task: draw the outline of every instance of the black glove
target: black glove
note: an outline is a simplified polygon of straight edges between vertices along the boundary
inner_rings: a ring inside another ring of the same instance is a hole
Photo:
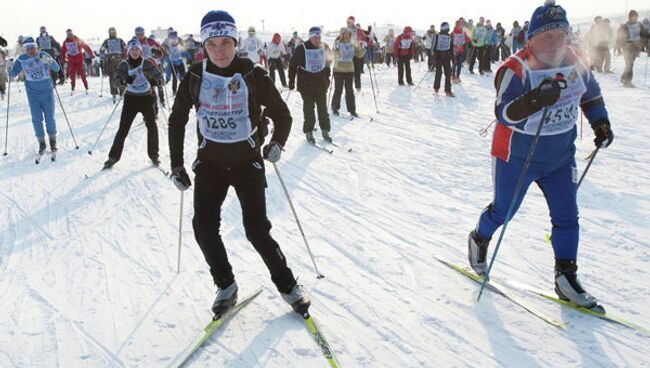
[[[161,84],[160,80],[156,79],[152,79],[150,83],[151,83],[152,86],[156,87],[161,85]]]
[[[550,106],[556,103],[560,99],[561,90],[566,88],[566,82],[563,80],[556,80],[548,78],[542,81],[540,85],[523,96],[525,106],[528,113],[530,114],[534,113],[547,106]]]
[[[126,82],[127,84],[131,84],[135,81],[135,77],[130,75],[128,77],[127,75]]]
[[[610,128],[610,124],[609,120],[605,119],[600,121],[595,125],[593,129],[596,136],[594,140],[595,146],[599,148],[607,148],[612,142],[614,138],[614,133]]]
[[[85,61],[85,63],[89,65],[92,64],[92,58],[88,57],[90,58],[86,58]]]
[[[294,90],[295,86],[295,83],[292,81],[290,81],[289,84],[289,90]]]
[[[182,166],[178,166],[172,169],[171,179],[178,190],[183,191],[187,190],[191,185],[191,181],[184,167]]]
[[[263,147],[263,158],[272,163],[275,163],[279,161],[281,157],[282,147],[279,143],[275,141],[271,141],[270,143]]]

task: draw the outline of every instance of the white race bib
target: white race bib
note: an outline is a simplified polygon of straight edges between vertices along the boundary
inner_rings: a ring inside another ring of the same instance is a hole
[[[25,60],[19,58],[25,77],[28,81],[35,82],[45,80],[49,78],[48,67],[40,60],[39,55]]]
[[[437,34],[437,41],[436,50],[439,51],[446,51],[450,49],[451,39],[452,38],[448,35],[439,34],[438,36]]]
[[[80,52],[79,48],[76,42],[67,42],[65,43],[67,50],[67,52],[69,56],[75,56],[79,54]]]
[[[628,24],[629,35],[629,41],[638,41],[640,38],[641,29],[641,25],[638,23],[634,23],[636,24]]]
[[[200,103],[197,115],[199,130],[204,138],[217,143],[235,143],[247,140],[252,135],[252,125],[249,115],[249,95],[247,86],[243,77],[238,73],[230,77],[224,77],[209,73],[204,69],[202,77],[199,99]]]
[[[276,59],[280,57],[281,55],[282,46],[279,44],[277,45],[273,43],[270,43],[267,49],[268,51],[268,57],[271,59]]]
[[[352,62],[355,54],[355,51],[354,46],[350,43],[341,43],[337,46],[339,46],[340,54],[340,61],[343,62]]]
[[[38,36],[38,41],[39,47],[43,50],[48,50],[52,49],[52,45],[51,40],[49,36],[40,36],[39,38]]]
[[[143,44],[141,41],[142,52],[143,58],[151,58],[152,56],[151,46],[145,39],[145,42]]]
[[[465,37],[464,33],[454,33],[453,36],[453,42],[455,46],[460,46],[464,45],[465,41]]]
[[[120,39],[114,38],[112,39],[108,39],[107,43],[108,49],[108,53],[111,54],[121,54],[122,52]]]
[[[408,38],[410,39],[402,39],[400,43],[400,48],[403,49],[408,49],[410,48],[412,43],[412,39]]]
[[[134,77],[135,79],[132,84],[127,84],[127,91],[138,94],[144,94],[150,91],[150,84],[145,75],[144,74],[143,69],[144,59],[142,59],[141,65],[136,68],[132,69],[129,67],[128,75]]]
[[[312,73],[319,73],[325,68],[326,64],[326,54],[325,49],[321,47],[317,49],[309,49],[305,48],[305,71]]]
[[[526,71],[530,77],[531,85],[535,88],[546,78],[554,79],[558,73],[562,74],[567,83],[567,88],[562,90],[560,98],[555,104],[546,108],[547,112],[541,132],[541,135],[557,135],[572,130],[579,116],[579,110],[581,97],[587,90],[586,86],[578,70],[576,65],[566,67],[542,70],[530,70],[526,64]],[[514,129],[522,133],[530,135],[534,135],[543,119],[544,108],[529,117],[523,131],[519,129]]]

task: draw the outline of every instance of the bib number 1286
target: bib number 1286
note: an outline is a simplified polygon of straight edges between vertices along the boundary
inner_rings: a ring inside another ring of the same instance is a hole
[[[236,129],[237,125],[233,118],[219,118],[203,116],[204,122],[212,129],[225,129],[229,128],[232,129]]]

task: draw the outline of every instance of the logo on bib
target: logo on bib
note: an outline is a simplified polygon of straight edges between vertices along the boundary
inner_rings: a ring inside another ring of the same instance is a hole
[[[228,89],[230,90],[232,94],[236,94],[239,90],[240,88],[240,84],[239,80],[235,79],[232,79],[228,85]]]

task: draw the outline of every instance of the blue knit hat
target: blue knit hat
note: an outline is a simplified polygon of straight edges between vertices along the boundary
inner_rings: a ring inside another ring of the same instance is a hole
[[[321,35],[321,28],[316,26],[309,28],[309,37],[320,37]]]
[[[208,39],[214,37],[231,37],[236,43],[238,36],[236,24],[234,19],[228,12],[219,10],[213,11],[207,13],[203,18],[201,22],[201,42],[203,43]]]
[[[28,48],[32,47],[36,48],[37,46],[37,45],[33,37],[29,36],[28,37],[24,37],[22,43],[23,48],[27,49]]]
[[[143,27],[139,26],[135,28],[135,34],[139,34],[144,35],[145,33],[145,31]]]
[[[566,11],[560,6],[555,4],[555,0],[546,0],[543,6],[538,7],[534,12],[531,18],[527,34],[529,40],[535,36],[543,32],[556,29],[561,29],[568,33],[569,29],[569,22],[566,15]]]
[[[139,41],[135,38],[134,38],[127,42],[127,53],[130,52],[131,49],[136,48],[142,51],[142,47]]]

